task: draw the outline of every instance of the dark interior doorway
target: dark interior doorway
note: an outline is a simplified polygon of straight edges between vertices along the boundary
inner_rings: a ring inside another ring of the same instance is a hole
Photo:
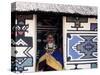
[[[46,44],[46,35],[48,32],[52,32],[54,36],[55,40],[55,44],[56,44],[58,49],[61,53],[63,56],[63,50],[62,46],[63,48],[62,37],[62,16],[61,16],[57,14],[37,14],[37,58],[36,59],[38,63],[38,61],[41,56],[42,51],[43,51]]]

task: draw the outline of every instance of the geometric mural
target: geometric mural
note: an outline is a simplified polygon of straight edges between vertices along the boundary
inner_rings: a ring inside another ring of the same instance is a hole
[[[93,38],[97,37],[95,36],[82,36],[80,37],[84,38],[85,41],[80,43],[80,44],[76,46],[78,48],[76,49],[80,51],[80,53],[84,53],[84,55],[85,56],[81,57],[81,59],[85,59],[94,58],[96,57],[92,55],[94,54],[92,53],[97,52],[97,43],[95,42],[93,42]]]
[[[70,29],[72,30],[67,29],[67,34],[66,32],[67,36],[66,41],[67,49],[66,47],[67,53],[66,51],[67,63],[67,69],[77,69],[92,68],[96,68],[97,66],[97,54],[98,56],[97,51],[97,23],[90,23],[90,27],[84,30],[78,30],[78,26],[76,30],[74,28],[74,31],[71,25]],[[73,22],[74,21],[70,21],[74,19],[70,18],[72,19],[68,18],[67,21],[69,24]],[[87,20],[87,25],[89,24]],[[82,21],[81,22],[84,20],[82,18]],[[85,26],[86,25],[84,25],[83,29]],[[81,23],[79,23],[81,24],[83,24]],[[84,24],[84,21],[83,23]]]
[[[93,42],[93,39],[97,36],[93,35],[95,36],[87,36],[78,34],[74,35],[71,35],[70,33],[71,38],[67,39],[69,40],[69,45],[70,47],[69,48],[70,52],[69,50],[69,55],[70,55],[72,59],[78,59],[76,58],[84,59],[95,58],[97,57],[92,54],[96,52],[97,52],[97,42]],[[81,36],[76,36],[79,35]]]
[[[26,67],[32,67],[33,65],[33,58],[31,54],[29,52],[32,48],[33,47],[32,38],[32,37],[25,36],[25,33],[30,31],[26,30],[29,28],[29,25],[25,25],[25,20],[21,19],[22,20],[17,20],[17,24],[13,25],[12,28],[12,37],[11,42],[12,50],[11,65],[11,70],[17,72],[29,71],[28,70]]]

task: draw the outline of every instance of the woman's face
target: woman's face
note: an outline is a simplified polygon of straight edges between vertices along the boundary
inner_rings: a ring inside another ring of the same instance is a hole
[[[54,38],[53,35],[49,34],[47,37],[47,43],[53,43],[54,42]]]

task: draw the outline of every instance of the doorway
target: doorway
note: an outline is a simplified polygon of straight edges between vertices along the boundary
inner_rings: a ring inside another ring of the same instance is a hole
[[[61,62],[62,68],[63,66],[63,44],[62,35],[63,37],[62,32],[62,16],[57,14],[47,14],[43,13],[45,14],[37,14],[37,52],[36,56],[37,54],[36,59],[37,64],[36,62],[36,64],[38,68],[37,67],[38,71],[42,70],[45,71],[58,70],[54,68],[49,65],[49,68],[47,64],[46,66],[46,60],[42,61],[44,62],[39,62],[39,61],[43,55],[45,55],[46,52],[51,52],[52,54],[50,55],[56,59],[60,64]],[[52,52],[53,49],[51,48],[47,50],[47,47],[46,49],[48,41],[50,41],[50,39],[52,43],[52,39],[54,43],[54,47],[53,45],[54,49],[55,49],[53,53]],[[55,52],[55,54],[53,54],[54,52]],[[42,65],[39,64],[41,63]],[[51,34],[51,38],[50,37]],[[57,50],[56,52],[55,51],[56,50]]]

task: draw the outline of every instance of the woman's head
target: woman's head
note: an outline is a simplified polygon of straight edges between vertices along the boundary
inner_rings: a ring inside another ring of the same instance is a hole
[[[49,43],[54,43],[54,37],[53,33],[48,33],[46,39],[48,44]]]

